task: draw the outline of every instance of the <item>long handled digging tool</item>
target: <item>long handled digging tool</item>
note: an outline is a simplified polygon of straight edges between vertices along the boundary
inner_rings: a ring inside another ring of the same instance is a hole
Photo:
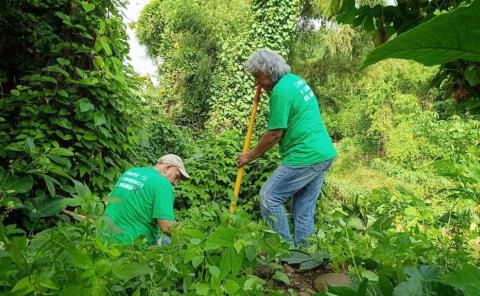
[[[255,121],[258,103],[260,99],[261,91],[261,87],[259,84],[256,89],[256,94],[254,100],[252,109],[249,121],[249,123],[245,139],[242,152],[244,153],[249,151],[249,149],[253,128]],[[229,210],[231,213],[235,212],[236,205],[244,172],[244,166],[241,166],[238,170],[236,180],[234,187],[234,196],[230,204]]]

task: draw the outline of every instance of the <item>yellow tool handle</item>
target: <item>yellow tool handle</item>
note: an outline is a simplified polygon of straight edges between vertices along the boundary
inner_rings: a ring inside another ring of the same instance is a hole
[[[259,84],[256,89],[256,93],[249,121],[249,123],[244,143],[242,152],[244,153],[249,151],[249,148],[254,125],[255,121],[258,103],[260,99],[261,91],[261,87]],[[241,166],[238,170],[236,179],[234,187],[234,197],[230,204],[229,210],[232,214],[235,210],[236,202],[237,202],[241,184],[244,172],[244,166]]]

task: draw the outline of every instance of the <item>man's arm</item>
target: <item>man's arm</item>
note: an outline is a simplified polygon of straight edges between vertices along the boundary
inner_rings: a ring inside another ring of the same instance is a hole
[[[157,219],[157,223],[161,231],[169,236],[171,235],[170,228],[173,224],[173,222],[168,220]]]
[[[245,153],[240,154],[238,158],[237,163],[239,167],[248,163],[254,160],[262,155],[277,143],[279,142],[283,134],[284,129],[277,129],[271,130],[266,131],[256,146],[251,150]]]

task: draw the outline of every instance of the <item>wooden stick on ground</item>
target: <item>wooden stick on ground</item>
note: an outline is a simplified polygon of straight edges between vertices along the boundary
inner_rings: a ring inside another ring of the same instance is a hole
[[[64,209],[63,212],[64,213],[78,220],[85,220],[94,221],[90,218],[88,218],[88,217],[74,212]]]

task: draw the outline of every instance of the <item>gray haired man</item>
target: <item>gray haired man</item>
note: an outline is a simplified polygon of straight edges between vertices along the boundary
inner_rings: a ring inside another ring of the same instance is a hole
[[[286,240],[298,245],[304,244],[307,237],[314,233],[314,216],[316,205],[316,201],[320,193],[324,178],[337,154],[322,120],[318,101],[308,84],[298,76],[292,73],[290,67],[280,55],[268,49],[261,49],[252,54],[245,65],[246,71],[252,74],[259,85],[269,93],[270,99],[269,104],[270,110],[268,128],[255,148],[245,153],[240,154],[237,161],[238,167],[246,164],[259,157],[278,143],[283,161],[262,187],[260,193],[261,198],[260,202],[261,212],[264,220]],[[284,203],[292,197],[292,210],[294,225],[294,237],[292,241]]]

